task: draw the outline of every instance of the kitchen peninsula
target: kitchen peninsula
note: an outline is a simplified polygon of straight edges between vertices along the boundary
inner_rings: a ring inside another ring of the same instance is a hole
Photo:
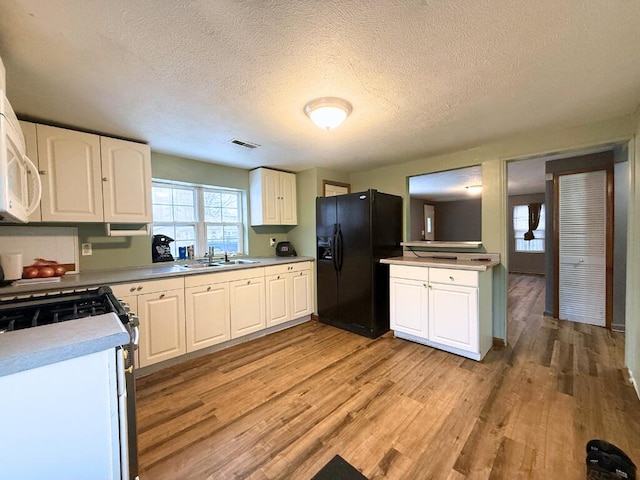
[[[381,263],[390,264],[390,325],[396,337],[416,342],[480,361],[492,346],[492,268],[500,263],[500,254],[444,252],[421,252],[406,250],[404,256],[382,259]]]

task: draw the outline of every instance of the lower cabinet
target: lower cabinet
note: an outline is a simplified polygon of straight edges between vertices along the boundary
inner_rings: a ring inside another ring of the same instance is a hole
[[[310,315],[313,310],[313,287],[310,261],[290,264],[224,271],[158,280],[112,285],[112,290],[117,297],[128,304],[132,312],[138,315],[140,323],[140,337],[135,366],[144,367],[250,334],[281,323]]]
[[[267,326],[275,325],[311,314],[313,310],[313,293],[311,279],[311,262],[293,264],[269,267],[265,268],[266,300],[266,312]]]
[[[442,268],[390,265],[390,326],[396,336],[428,345],[477,360],[481,360],[491,347],[492,341],[491,296],[492,298],[491,270],[482,272]]]
[[[229,284],[230,302],[231,338],[237,338],[266,328],[265,305],[265,283],[264,276],[260,276],[234,281]]]
[[[428,336],[428,306],[429,302],[428,287],[428,269],[411,270],[407,271],[403,267],[399,269],[391,269],[390,286],[390,328],[395,331],[423,337]],[[407,267],[413,269],[417,267]]]
[[[184,278],[169,279],[118,285],[110,287],[118,298],[126,299],[139,318],[140,324],[139,330],[140,334],[138,352],[138,367],[144,367],[179,356],[186,353],[185,328],[185,303]],[[136,300],[135,309],[133,303],[133,296]]]
[[[190,352],[226,341],[231,338],[230,327],[229,300],[229,286],[228,282],[185,288],[186,314],[186,350]]]

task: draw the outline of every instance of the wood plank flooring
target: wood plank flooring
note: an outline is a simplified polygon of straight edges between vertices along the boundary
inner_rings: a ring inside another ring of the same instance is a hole
[[[499,351],[492,350],[480,363],[386,335],[374,341],[313,321],[152,374],[137,381],[141,478],[145,480],[182,479],[309,479],[337,453],[372,479],[585,479],[585,443],[592,438],[603,438],[619,446],[640,465],[640,402],[629,383],[623,361],[624,335],[597,327],[543,318],[544,278],[513,274],[509,284],[509,346]]]

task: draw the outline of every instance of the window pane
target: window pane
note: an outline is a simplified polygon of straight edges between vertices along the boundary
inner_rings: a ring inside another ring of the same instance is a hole
[[[177,205],[195,205],[195,194],[194,196],[195,191],[190,189],[181,189],[173,188],[173,203]]]
[[[225,251],[228,253],[239,253],[239,227],[235,225],[233,226],[217,226],[207,225],[207,248],[213,246],[215,249],[215,255],[222,255]]]
[[[174,206],[173,211],[174,209],[174,220],[177,222],[190,222],[195,221],[195,212],[193,207],[185,206]]]
[[[524,235],[529,229],[529,210],[528,205],[522,205],[514,206],[513,213],[514,238],[515,242],[515,251],[520,252],[541,253],[545,251],[544,245],[545,233],[545,205],[541,205],[540,217],[538,227],[533,233],[535,238],[531,240],[525,240]]]
[[[159,225],[154,225],[153,228],[153,234],[156,235],[163,235],[167,236],[171,238],[175,238],[174,228],[173,226]]]
[[[222,221],[225,222],[236,223],[240,221],[238,217],[238,213],[237,209],[227,208],[223,208],[222,211]]]
[[[157,187],[155,185],[152,189],[152,204],[171,204],[172,200],[172,188]]]
[[[205,207],[220,207],[221,205],[221,194],[216,192],[208,191],[204,190],[204,203]]]
[[[234,193],[235,194],[225,194],[221,195],[221,199],[222,203],[221,206],[227,208],[232,208],[237,209],[238,207],[238,195]]]
[[[205,222],[222,222],[222,213],[220,208],[212,208],[208,207],[206,208],[205,209]]]
[[[154,221],[159,222],[173,222],[173,211],[171,205],[165,205],[159,204],[157,205],[153,205],[153,217]]]

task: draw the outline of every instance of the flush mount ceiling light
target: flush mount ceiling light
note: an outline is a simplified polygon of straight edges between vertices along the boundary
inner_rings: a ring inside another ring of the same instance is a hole
[[[483,188],[483,186],[481,185],[471,185],[464,187],[467,189],[467,193],[472,195],[481,193]]]
[[[304,110],[305,114],[319,127],[323,129],[330,130],[335,128],[342,124],[342,123],[352,111],[352,105],[344,99],[333,97],[323,97],[311,101],[305,105]]]

